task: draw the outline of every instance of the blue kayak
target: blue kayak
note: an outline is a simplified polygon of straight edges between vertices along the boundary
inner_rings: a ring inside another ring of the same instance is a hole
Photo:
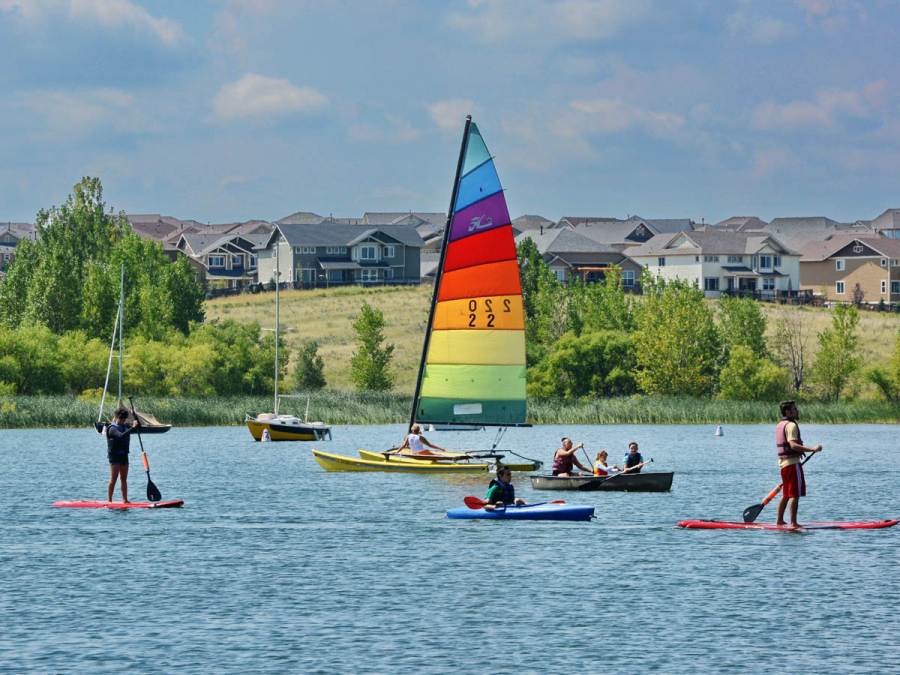
[[[577,505],[544,503],[535,505],[515,506],[509,506],[502,510],[487,511],[483,509],[471,509],[466,507],[451,509],[446,512],[449,519],[485,519],[508,520],[540,520],[577,521],[590,520],[594,515],[594,507]]]

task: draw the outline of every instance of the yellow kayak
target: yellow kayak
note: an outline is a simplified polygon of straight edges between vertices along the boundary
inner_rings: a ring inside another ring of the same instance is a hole
[[[366,460],[413,463],[451,463],[468,466],[473,464],[484,465],[486,471],[491,471],[497,462],[486,462],[482,459],[468,458],[463,454],[436,452],[430,455],[416,455],[404,453],[391,454],[386,457],[384,452],[376,452],[360,449],[358,451],[361,458]],[[514,471],[535,471],[540,467],[533,462],[519,463],[506,463],[501,458],[500,463]]]
[[[485,473],[491,468],[488,464],[433,462],[429,462],[414,460],[395,460],[385,461],[383,456],[379,453],[371,453],[379,459],[370,459],[345,456],[313,449],[312,451],[314,458],[321,467],[327,471],[373,471],[431,473]]]

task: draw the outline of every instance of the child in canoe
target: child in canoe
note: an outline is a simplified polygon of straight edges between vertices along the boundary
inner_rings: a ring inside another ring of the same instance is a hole
[[[602,449],[597,453],[594,468],[594,476],[607,476],[621,471],[617,465],[610,466],[607,464],[608,454],[606,450]]]
[[[502,466],[497,468],[497,474],[496,478],[491,480],[484,500],[489,503],[482,508],[489,511],[511,505],[525,505],[525,500],[515,497],[515,492],[512,482],[512,471],[507,467]]]

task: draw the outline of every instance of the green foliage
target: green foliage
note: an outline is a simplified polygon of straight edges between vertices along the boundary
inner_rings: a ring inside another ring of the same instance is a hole
[[[831,327],[817,335],[820,348],[813,366],[813,376],[821,391],[822,398],[831,401],[837,401],[853,377],[862,365],[862,361],[857,352],[858,338],[855,331],[859,321],[859,311],[851,305],[837,305],[833,310]]]
[[[570,324],[572,317],[569,311],[569,300],[570,294],[565,286],[560,283],[540,254],[534,241],[526,236],[517,247],[525,317],[527,360],[528,365],[536,364],[543,358],[549,346],[572,328]]]
[[[721,296],[718,301],[718,316],[721,335],[727,349],[740,345],[746,346],[757,357],[762,358],[767,356],[767,351],[765,339],[766,319],[758,302],[748,298],[734,298],[727,296]]]
[[[528,394],[532,396],[573,398],[588,397],[608,397],[634,393],[636,387],[632,372],[635,365],[634,345],[629,335],[618,331],[593,331],[580,334],[568,333],[557,342],[539,364],[529,370]]]
[[[711,312],[704,299],[704,293],[695,286],[680,280],[667,282],[645,276],[643,286],[645,298],[637,313],[635,339],[638,384],[644,392],[657,395],[705,396],[712,393],[717,382],[718,368],[721,351],[721,340]]]
[[[585,284],[578,281],[570,286],[571,297],[570,306],[570,313],[577,315],[581,330],[590,331],[610,330],[630,332],[634,329],[634,316],[632,298],[625,293],[620,270],[617,266],[612,266],[606,273],[603,282]]]
[[[393,385],[392,377],[388,369],[395,349],[394,344],[384,345],[384,329],[385,323],[382,311],[363,301],[359,315],[353,325],[358,347],[351,360],[351,378],[359,391],[389,391]]]
[[[766,358],[760,358],[747,346],[738,344],[731,348],[728,361],[721,371],[719,378],[719,398],[733,400],[750,400],[775,401],[784,398],[790,385],[790,373]]]
[[[893,354],[886,368],[876,366],[870,369],[866,373],[866,377],[875,385],[879,392],[887,401],[894,402],[900,402],[900,330],[898,330],[895,339]],[[1,373],[0,379],[3,379]]]
[[[298,355],[292,378],[292,385],[295,390],[305,391],[322,389],[326,384],[324,373],[324,361],[318,353],[318,342],[311,340],[303,343]]]

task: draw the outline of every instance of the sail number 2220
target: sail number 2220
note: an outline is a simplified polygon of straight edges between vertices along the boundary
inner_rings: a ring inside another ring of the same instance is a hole
[[[484,318],[486,328],[493,328],[496,317],[495,311],[506,313],[511,312],[511,304],[509,299],[505,298],[497,304],[493,298],[487,298],[480,302],[475,299],[470,299],[468,303],[469,315],[468,327],[478,327],[476,324],[479,312]]]

